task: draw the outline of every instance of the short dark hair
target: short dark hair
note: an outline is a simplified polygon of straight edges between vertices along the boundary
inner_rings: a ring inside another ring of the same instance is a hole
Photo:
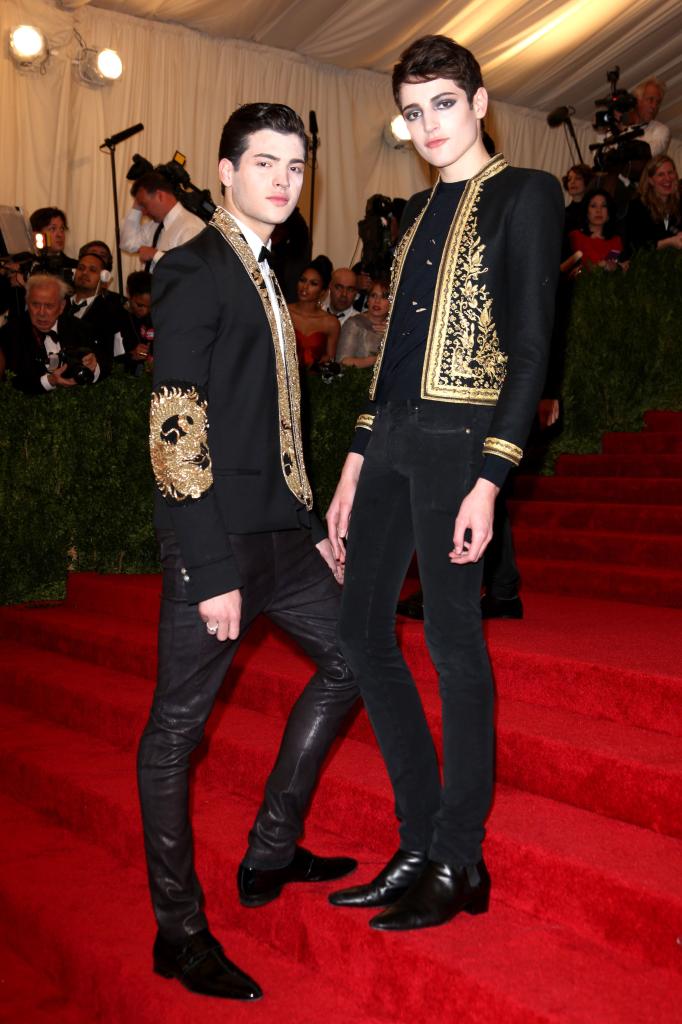
[[[218,160],[229,159],[234,167],[238,168],[241,157],[248,147],[249,136],[260,130],[270,130],[283,134],[295,134],[302,140],[304,148],[304,158],[307,158],[308,140],[303,122],[298,114],[289,106],[276,103],[253,103],[240,106],[232,113],[223,128],[220,141]]]
[[[606,202],[608,218],[602,229],[603,238],[608,239],[614,236],[617,232],[618,228],[615,219],[615,206],[613,198],[609,192],[602,188],[596,188],[589,191],[584,198],[584,221],[583,230],[586,235],[590,235],[590,228],[588,218],[588,208],[591,200],[597,196],[602,196]]]
[[[590,166],[582,163],[571,165],[561,180],[564,190],[568,191],[568,175],[573,173],[577,176],[582,178],[582,179],[587,190],[594,173]]]
[[[311,269],[318,273],[322,281],[324,288],[328,288],[331,280],[333,269],[333,265],[330,259],[325,254],[320,254],[315,258],[304,268],[303,273],[307,270]]]
[[[126,290],[129,297],[137,296],[151,293],[152,277],[148,271],[141,270],[130,273],[127,278],[126,283]]]
[[[465,92],[470,106],[476,91],[484,85],[479,63],[471,52],[445,35],[428,35],[417,40],[404,50],[392,72],[392,85],[395,102],[400,108],[399,93],[400,87],[407,82],[423,82],[441,78],[452,80]]]
[[[107,243],[101,240],[93,240],[84,244],[80,249],[78,255],[79,259],[86,255],[90,254],[98,256],[103,262],[105,269],[111,271],[113,267],[113,259],[111,250]],[[105,256],[93,251],[94,247],[98,247],[104,249],[107,255]]]
[[[65,229],[68,230],[68,225],[66,215],[61,209],[54,207],[46,207],[35,210],[30,217],[30,224],[33,232],[42,232],[49,224],[53,218],[58,217],[63,221]]]
[[[103,269],[108,269],[106,266],[106,259],[102,254],[88,250],[79,252],[78,260],[79,264],[85,257],[89,256],[98,260],[101,264]]]
[[[174,186],[161,174],[157,171],[153,170],[143,174],[139,178],[134,181],[130,191],[134,198],[142,188],[149,193],[161,191],[174,195]]]

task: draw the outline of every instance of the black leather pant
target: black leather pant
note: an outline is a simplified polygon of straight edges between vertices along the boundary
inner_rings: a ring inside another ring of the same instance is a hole
[[[358,696],[357,685],[338,648],[336,636],[340,588],[313,543],[308,529],[229,537],[243,579],[241,636],[261,611],[293,637],[319,666],[290,713],[274,769],[267,782],[264,800],[250,834],[246,864],[267,869],[281,867],[291,862],[314,785],[330,746]],[[163,581],[159,638],[158,678],[149,719],[138,752],[138,779],[152,904],[161,933],[174,942],[207,926],[202,908],[203,896],[194,867],[192,831],[189,816],[188,782],[190,756],[202,739],[206,722],[239,642],[221,642],[209,635],[195,605],[186,602],[179,549],[173,531],[159,531]]]
[[[457,866],[479,862],[485,819],[491,800],[493,776],[493,689],[491,671],[481,625],[480,598],[482,563],[454,565],[449,562],[456,512],[480,471],[483,444],[493,412],[491,408],[461,405],[444,408],[429,402],[401,402],[380,407],[365,456],[351,517],[339,633],[341,646],[360,683],[360,689],[394,788],[402,849],[426,852],[433,860]],[[404,577],[415,549],[423,591],[425,640],[439,677],[443,724],[443,779],[442,786],[434,745],[417,688],[395,639],[395,608]]]

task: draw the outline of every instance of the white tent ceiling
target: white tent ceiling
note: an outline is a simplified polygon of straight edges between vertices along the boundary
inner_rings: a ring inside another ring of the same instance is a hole
[[[682,2],[674,0],[449,0],[227,0],[91,0],[91,6],[166,22],[174,22],[223,38],[239,39],[296,52],[311,59],[349,69],[365,68],[387,73],[406,44],[425,33],[445,33],[473,50],[480,60],[489,92],[498,100],[543,111],[565,104],[574,105],[578,117],[592,119],[595,98],[607,95],[606,70],[617,64],[622,70],[621,86],[630,88],[653,73],[667,83],[668,89],[660,115],[677,137],[682,137]],[[89,0],[62,0],[61,7],[74,9]]]

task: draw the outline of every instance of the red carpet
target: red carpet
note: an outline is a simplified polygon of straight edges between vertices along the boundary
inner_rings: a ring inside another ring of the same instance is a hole
[[[0,754],[0,811],[3,843],[0,897],[4,925],[0,1020],[28,1022],[171,1022],[252,1021],[256,1024],[409,1024],[572,1022],[579,1024],[665,1024],[678,1020],[682,989],[682,611],[670,606],[681,510],[650,495],[646,475],[639,480],[641,501],[601,491],[595,504],[549,492],[515,503],[519,548],[538,531],[545,546],[523,560],[525,620],[494,623],[487,627],[498,692],[498,786],[485,850],[494,884],[490,914],[421,933],[385,936],[367,929],[368,913],[337,910],[326,903],[328,887],[290,888],[269,907],[247,911],[237,904],[234,876],[288,710],[309,670],[307,660],[265,623],[256,625],[242,647],[197,764],[193,802],[199,861],[211,923],[232,956],[262,983],[267,997],[252,1007],[201,1000],[150,973],[150,952],[154,929],[146,889],[134,775],[134,753],[153,687],[158,578],[72,576],[65,607],[0,609],[4,740]],[[390,789],[366,717],[360,713],[331,757],[309,819],[305,841],[322,853],[353,852],[361,861],[357,879],[368,879],[394,849],[395,829]],[[402,643],[418,677],[429,716],[437,729],[438,699],[419,624],[402,624]],[[645,571],[665,582],[664,601],[624,602],[622,570]],[[646,541],[669,539],[668,555],[647,557],[632,543],[626,510],[653,506]],[[681,459],[669,436],[681,422],[661,413],[648,428],[661,436],[646,454],[652,474],[660,457]],[[571,566],[593,584],[597,568],[614,575],[609,599],[570,596]],[[614,564],[611,546],[587,543],[602,534],[622,537],[627,558]],[[544,566],[543,587],[529,583],[534,561]],[[568,558],[564,533],[582,534]],[[571,519],[570,504],[586,507],[586,518]],[[608,504],[621,512],[609,530]],[[619,452],[638,449],[625,434]]]

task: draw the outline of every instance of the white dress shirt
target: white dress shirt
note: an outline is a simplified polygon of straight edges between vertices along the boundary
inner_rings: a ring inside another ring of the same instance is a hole
[[[351,317],[357,315],[357,309],[356,311],[351,303],[350,307],[342,312],[337,312],[330,307],[330,297],[329,296],[321,303],[321,308],[337,318],[341,327]]]
[[[74,310],[74,316],[79,319],[82,319],[99,293],[98,291],[95,295],[78,300],[74,295],[71,300],[72,306],[78,306],[81,308]],[[113,356],[117,357],[125,354],[125,349],[123,343],[121,332],[116,332],[113,339]]]
[[[273,280],[273,273],[268,262],[259,263],[274,314],[278,333],[278,339],[282,355],[284,355],[284,335],[278,299]],[[256,233],[233,214],[229,214],[238,226],[258,263],[261,248],[265,247],[270,250],[271,242],[264,243]]]
[[[199,233],[206,226],[203,220],[189,211],[178,201],[165,216],[162,229],[155,246],[157,250],[150,267],[152,271],[159,260],[168,251],[188,241]],[[132,208],[126,215],[121,228],[121,248],[128,253],[137,253],[141,246],[152,246],[158,223],[147,219],[143,221],[143,216],[140,210]]]

